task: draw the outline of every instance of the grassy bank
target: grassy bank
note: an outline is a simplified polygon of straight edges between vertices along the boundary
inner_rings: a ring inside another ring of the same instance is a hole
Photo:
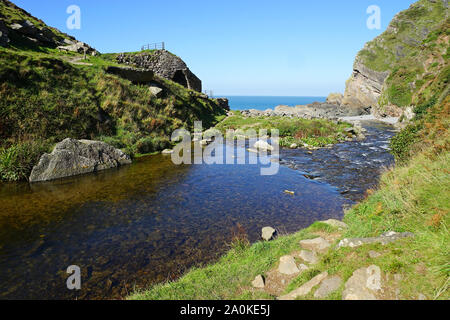
[[[280,147],[288,147],[295,143],[299,146],[308,145],[314,147],[322,147],[342,141],[347,137],[352,136],[344,130],[352,125],[344,123],[336,123],[326,120],[320,119],[310,120],[298,118],[274,117],[263,117],[249,118],[243,117],[239,111],[234,111],[234,115],[227,118],[215,127],[220,130],[224,136],[228,130],[234,130],[236,136],[244,136],[248,135],[248,130],[253,130],[258,134],[260,129],[267,130],[267,135],[270,135],[270,130],[276,129],[279,130],[280,142]]]
[[[402,144],[397,142],[397,151],[403,148],[401,159],[398,166],[383,174],[378,190],[367,190],[367,198],[347,212],[344,219],[349,227],[343,232],[319,222],[306,229],[294,234],[283,236],[271,242],[260,242],[250,245],[243,241],[238,241],[228,254],[215,263],[203,268],[195,268],[177,281],[160,284],[146,290],[139,290],[128,299],[274,299],[277,297],[262,290],[252,289],[251,282],[257,274],[267,275],[277,266],[280,256],[300,251],[299,240],[320,236],[334,239],[332,248],[320,258],[320,262],[290,282],[284,289],[285,294],[297,288],[325,270],[331,275],[339,275],[345,281],[349,279],[355,270],[375,264],[381,268],[385,289],[383,298],[417,299],[421,293],[428,299],[449,299],[450,255],[449,211],[450,177],[449,167],[450,159],[450,146],[448,132],[448,109],[450,105],[450,99],[448,96],[443,102],[431,105],[424,117],[417,117],[412,126],[420,126],[415,141]],[[357,248],[334,249],[340,239],[346,238],[378,236],[386,231],[411,232],[415,234],[414,238],[403,239],[388,245],[375,244],[367,245]],[[342,299],[343,284],[339,289],[326,299]],[[372,249],[381,255],[376,258],[370,258],[369,253]],[[401,281],[394,281],[394,275],[400,275]],[[312,293],[304,299],[313,299]]]
[[[170,135],[174,130],[182,127],[191,130],[195,121],[201,120],[205,129],[217,123],[217,117],[225,113],[214,100],[206,99],[200,94],[175,83],[161,78],[155,79],[164,90],[162,95],[157,97],[151,94],[146,85],[136,85],[131,82],[105,72],[105,67],[112,62],[105,60],[101,56],[90,58],[94,65],[75,65],[68,62],[73,55],[60,54],[51,49],[39,51],[0,48],[0,179],[10,181],[25,179],[41,153],[50,151],[54,144],[66,138],[102,140],[130,154],[146,154],[162,150],[171,146]]]

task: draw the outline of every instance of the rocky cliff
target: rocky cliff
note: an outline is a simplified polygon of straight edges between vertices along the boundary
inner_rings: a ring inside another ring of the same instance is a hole
[[[0,0],[0,47],[31,48],[47,47],[50,48],[57,48],[63,51],[69,51],[94,55],[98,54],[97,51],[86,44],[77,40],[73,37],[62,32],[55,28],[49,27],[41,20],[33,16],[26,11],[7,0]]]
[[[448,0],[420,0],[412,5],[406,10],[396,15],[386,31],[372,41],[367,43],[356,57],[351,78],[347,81],[343,105],[354,107],[373,107],[374,113],[384,113],[388,110],[394,110],[399,107],[404,107],[421,103],[431,98],[436,92],[440,92],[448,84],[449,38],[449,9]]]
[[[118,63],[129,65],[139,68],[152,70],[157,75],[161,77],[175,82],[182,85],[187,88],[200,92],[202,91],[202,82],[196,75],[192,73],[183,60],[175,55],[165,50],[151,50],[135,54],[129,53],[123,53],[118,55],[116,59]]]

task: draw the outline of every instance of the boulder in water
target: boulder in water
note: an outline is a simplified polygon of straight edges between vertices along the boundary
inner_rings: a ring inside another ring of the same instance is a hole
[[[42,155],[38,164],[33,169],[29,179],[30,182],[35,182],[46,181],[108,169],[132,163],[130,157],[121,151],[103,142],[86,140],[77,140],[68,138],[57,144],[51,154],[46,154]]]

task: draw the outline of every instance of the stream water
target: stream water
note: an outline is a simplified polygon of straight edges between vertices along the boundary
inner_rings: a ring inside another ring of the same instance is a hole
[[[45,183],[30,185],[26,183],[0,184],[0,299],[84,299],[121,298],[138,288],[177,277],[193,266],[214,261],[227,250],[234,229],[238,223],[244,227],[251,241],[257,241],[262,227],[271,226],[283,232],[295,232],[318,220],[343,217],[343,208],[362,198],[365,191],[375,185],[382,169],[394,162],[388,151],[388,141],[394,133],[391,127],[377,122],[363,123],[368,131],[366,141],[339,144],[330,149],[317,150],[310,153],[304,150],[281,150],[281,169],[275,176],[260,176],[260,165],[208,165],[174,166],[170,158],[159,155],[139,159],[132,165],[118,169]],[[66,288],[67,268],[70,264],[81,267],[82,290],[72,292]],[[294,196],[284,193],[284,189],[294,191]]]

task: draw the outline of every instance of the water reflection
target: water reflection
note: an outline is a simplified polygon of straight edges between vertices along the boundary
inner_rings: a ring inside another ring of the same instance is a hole
[[[269,225],[287,232],[295,232],[317,220],[342,217],[342,206],[349,203],[334,186],[305,178],[303,172],[284,167],[274,176],[260,176],[260,165],[211,165],[173,166],[169,157],[155,156],[140,159],[130,167],[30,186],[22,183],[0,185],[0,298],[38,299],[87,298],[120,298],[131,292],[135,286],[142,287],[176,277],[195,265],[213,261],[225,252],[231,237],[231,230],[238,222],[246,229],[252,242],[258,240],[260,228]],[[66,289],[65,282],[68,276],[65,271],[69,265],[79,265],[82,270],[82,290],[75,293]],[[284,194],[285,189],[295,191],[295,196]],[[314,169],[314,158],[321,156],[308,154]],[[286,157],[300,157],[292,153]]]

